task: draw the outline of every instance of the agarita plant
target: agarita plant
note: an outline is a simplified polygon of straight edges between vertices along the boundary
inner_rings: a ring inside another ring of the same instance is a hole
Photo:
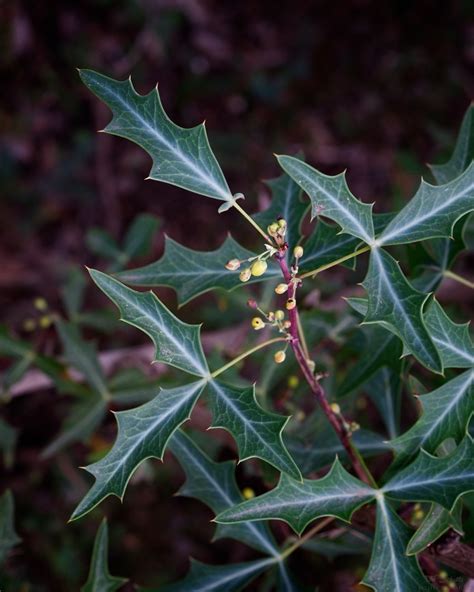
[[[263,557],[249,562],[218,566],[193,562],[186,578],[159,590],[239,590],[265,572],[273,572],[280,590],[299,590],[285,563],[289,556],[336,520],[349,523],[357,509],[367,505],[366,518],[356,521],[372,542],[372,555],[362,582],[378,592],[417,592],[453,586],[435,562],[442,560],[469,575],[471,568],[426,550],[448,529],[462,533],[462,501],[474,487],[474,447],[468,428],[474,408],[473,381],[474,350],[467,325],[456,324],[433,294],[446,275],[471,287],[470,282],[449,270],[457,254],[465,248],[462,234],[474,205],[474,109],[467,110],[453,155],[446,164],[431,166],[434,184],[423,181],[413,198],[396,214],[373,214],[373,204],[362,203],[351,193],[344,175],[326,176],[296,156],[276,156],[284,174],[269,184],[273,196],[270,208],[251,217],[243,207],[243,194],[231,191],[208,142],[204,123],[188,130],[177,126],[166,116],[157,89],[142,97],[129,81],[116,81],[87,69],[79,72],[84,84],[112,110],[113,118],[104,131],[134,141],[153,158],[149,179],[169,183],[219,202],[219,213],[235,209],[261,237],[261,251],[255,254],[229,237],[215,252],[196,252],[167,238],[163,258],[150,265],[109,275],[91,269],[93,282],[118,306],[122,320],[146,333],[155,345],[155,359],[181,371],[181,385],[160,389],[148,403],[116,414],[118,433],[112,449],[99,461],[85,468],[96,480],[73,513],[72,520],[86,515],[110,494],[122,499],[130,479],[141,462],[151,457],[161,459],[168,448],[187,474],[181,494],[199,499],[215,511],[216,537],[232,537],[256,549]],[[186,324],[169,311],[153,291],[137,291],[127,286],[173,287],[181,305],[211,289],[231,290],[255,282],[268,282],[276,294],[272,311],[252,297],[247,304],[254,310],[251,326],[257,333],[274,334],[217,369],[209,366],[200,341],[200,326]],[[315,277],[336,265],[351,265],[366,252],[369,264],[363,285],[367,296],[347,299],[352,327],[355,314],[361,317],[366,346],[351,354],[358,359],[339,384],[327,379],[315,351],[324,322],[334,337],[338,324],[312,310],[301,311],[302,296]],[[256,397],[258,386],[226,381],[226,372],[262,348],[271,348],[274,369],[296,363],[319,408],[308,419],[297,410],[284,438],[283,434],[289,418],[268,410]],[[262,495],[244,499],[235,482],[233,462],[215,463],[182,428],[203,395],[212,415],[212,426],[228,430],[235,440],[240,461],[257,457],[281,473],[278,484]],[[342,414],[361,389],[369,395],[385,422],[388,438],[360,427]],[[123,581],[110,576],[106,563],[107,531],[105,522],[98,533],[90,575],[84,590],[117,590]],[[438,386],[420,397],[419,417],[407,431],[400,433],[400,393],[414,376]],[[299,537],[277,544],[267,521],[284,520]],[[367,456],[391,453],[394,461],[374,477],[366,463]],[[315,230],[304,239],[300,227],[308,209],[304,196],[309,196],[310,220],[317,219]],[[412,274],[408,279],[394,255],[401,257]],[[315,475],[330,464],[323,477]]]

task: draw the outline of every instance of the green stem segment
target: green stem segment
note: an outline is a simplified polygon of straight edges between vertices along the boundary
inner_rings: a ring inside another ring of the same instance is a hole
[[[474,289],[474,283],[467,279],[449,270],[445,270],[447,271],[444,271],[444,276],[447,277],[472,289]]]
[[[272,240],[263,230],[241,206],[237,202],[233,202],[233,206],[263,237],[267,243],[272,244]]]
[[[297,540],[280,554],[280,560],[284,560],[289,556],[297,549],[319,532],[329,524],[335,520],[335,518],[331,516],[326,518],[319,522],[305,534]]]
[[[266,341],[261,343],[250,349],[244,352],[220,368],[211,373],[210,376],[214,378],[226,371],[250,355],[267,346],[278,342],[287,341],[286,337],[278,337]]]
[[[300,278],[303,279],[307,277],[313,277],[322,271],[329,269],[342,263],[353,258],[370,250],[370,246],[367,245],[350,254],[342,257],[332,262],[326,264],[319,267],[314,270],[307,272],[301,275]]]

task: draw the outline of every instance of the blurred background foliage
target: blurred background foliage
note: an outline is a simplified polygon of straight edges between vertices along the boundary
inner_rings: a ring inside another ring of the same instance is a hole
[[[0,337],[0,353],[5,353],[0,440],[3,449],[2,484],[15,492],[17,527],[23,541],[0,574],[0,583],[22,592],[76,590],[85,580],[94,535],[103,509],[84,521],[65,526],[73,505],[86,489],[86,476],[76,468],[100,456],[113,439],[116,425],[99,398],[86,410],[95,420],[45,454],[64,421],[75,429],[84,412],[81,396],[105,389],[112,394],[112,407],[144,401],[155,394],[157,385],[172,384],[174,375],[151,371],[144,360],[113,366],[99,385],[71,359],[87,381],[78,385],[68,369],[68,347],[78,347],[90,361],[98,358],[87,339],[94,338],[100,351],[143,344],[140,334],[117,326],[114,313],[101,310],[105,302],[84,278],[80,266],[89,265],[112,270],[156,259],[162,252],[163,232],[190,248],[213,249],[220,245],[229,230],[249,248],[254,240],[234,213],[219,215],[213,201],[200,199],[174,187],[143,180],[150,168],[147,155],[131,143],[95,132],[108,123],[108,111],[80,84],[76,67],[94,68],[115,78],[133,77],[137,90],[147,93],[157,82],[169,117],[184,127],[206,120],[210,141],[234,192],[244,192],[251,210],[268,204],[268,193],[261,181],[279,174],[272,153],[303,151],[308,161],[330,175],[347,167],[349,187],[365,202],[376,201],[378,211],[388,211],[413,193],[427,162],[441,162],[450,149],[459,123],[473,93],[474,11],[472,2],[342,2],[302,1],[94,0],[36,2],[0,1],[0,71],[3,77],[0,104],[0,220],[0,298],[6,330]],[[171,459],[166,465],[145,464],[137,474],[122,507],[114,499],[103,506],[110,519],[112,572],[152,586],[185,572],[189,554],[209,563],[248,559],[250,550],[230,540],[211,546],[210,511],[194,500],[171,497],[182,481],[182,473]],[[238,292],[216,298],[208,295],[179,312],[188,322],[205,320],[217,364],[222,357],[222,343],[243,343],[246,327],[227,334],[224,329],[246,320],[245,295]],[[333,330],[322,361],[330,368],[340,334],[355,324],[350,314],[334,328],[334,311],[327,310],[313,320],[316,340]],[[348,590],[357,568],[331,550],[332,569],[321,577],[322,590]],[[298,393],[298,381],[288,382],[269,364],[263,366],[261,397],[280,380],[284,386],[276,407],[291,413],[290,393]],[[12,395],[15,383],[34,365],[53,380],[21,396]],[[318,286],[312,303],[341,289],[345,280],[337,272]],[[228,439],[204,442],[221,460],[235,457]],[[259,491],[251,463],[239,469],[240,482]],[[59,316],[72,322],[73,330],[57,331],[53,322]],[[198,410],[195,427],[206,424],[206,410]],[[454,303],[467,309],[473,304],[463,293],[462,304],[451,294]],[[316,571],[325,565],[324,553],[310,564]],[[132,247],[134,232],[145,238],[139,248]],[[176,301],[169,290],[162,293],[171,305]],[[65,361],[55,360],[64,351]]]

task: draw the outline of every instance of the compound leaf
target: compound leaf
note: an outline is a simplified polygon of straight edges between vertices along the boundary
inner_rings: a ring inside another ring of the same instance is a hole
[[[144,149],[152,158],[153,162],[149,178],[155,180],[166,182],[202,195],[223,201],[230,207],[234,200],[218,163],[210,148],[204,124],[188,129],[181,128],[172,122],[164,111],[157,88],[144,96],[136,92],[130,79],[123,81],[117,81],[90,70],[80,70],[80,76],[85,85],[113,111],[113,118],[103,131],[129,139]]]
[[[225,429],[232,434],[236,441],[238,448],[240,461],[255,457],[262,459],[297,480],[301,480],[301,474],[297,466],[289,454],[282,440],[282,432],[289,418],[264,410],[258,403],[255,396],[255,387],[243,388],[233,387],[216,380],[211,380],[208,386],[210,405],[213,417],[212,427]]]
[[[14,499],[10,490],[6,490],[4,494],[0,498],[0,565],[3,564],[12,548],[21,542],[21,539],[16,532],[14,525]]]
[[[440,458],[433,456],[423,450],[411,464],[394,475],[383,487],[383,491],[390,497],[397,500],[424,501],[436,503],[451,510],[459,497],[465,493],[474,490],[474,468],[472,460],[474,456],[474,443],[467,435],[461,443],[451,455]]]
[[[169,286],[175,290],[181,305],[210,290],[217,288],[229,291],[244,285],[239,278],[239,271],[233,272],[226,269],[225,264],[232,259],[245,260],[256,255],[240,246],[230,235],[219,248],[213,251],[199,251],[188,248],[165,236],[165,248],[163,256],[158,261],[143,267],[122,272],[116,275],[119,279],[127,284],[152,287],[161,286]],[[275,263],[271,262],[267,271],[263,276],[253,277],[246,284],[258,282],[279,277],[281,272]]]
[[[406,546],[412,534],[412,530],[404,523],[387,503],[383,496],[379,496],[377,506],[376,529],[371,558],[369,566],[362,583],[372,588],[377,592],[405,592],[419,590],[427,591],[435,590],[428,582],[421,571],[415,556],[408,557],[405,553]]]
[[[335,221],[341,226],[341,232],[347,233],[357,237],[370,244],[374,237],[374,227],[372,217],[372,204],[364,204],[355,198],[348,188],[344,173],[334,176],[325,175],[302,161],[290,156],[277,156],[279,164],[309,196],[312,204],[312,219],[318,215],[322,215]]]
[[[431,185],[423,180],[416,194],[398,214],[381,234],[377,241],[379,244],[388,245],[401,244],[434,238],[451,237],[454,225],[458,219],[474,209],[474,162],[467,170],[458,177],[443,185]]]
[[[137,292],[125,286],[115,279],[99,271],[91,270],[90,273],[94,281],[98,286],[118,307],[123,321],[142,330],[152,339],[156,349],[155,360],[163,362],[197,376],[207,376],[209,372],[200,341],[200,326],[184,323],[174,316],[162,303],[153,292]]]
[[[193,408],[203,389],[205,382],[200,381],[169,389],[164,389],[151,401],[131,410],[115,413],[118,426],[117,438],[112,448],[105,457],[84,468],[97,479],[92,487],[74,511],[71,520],[81,517],[110,495],[114,495],[122,499],[127,485],[134,471],[147,458],[162,458],[168,441],[176,429],[189,418]]]
[[[425,366],[435,372],[442,372],[442,364],[437,350],[428,332],[423,317],[423,308],[428,296],[419,292],[413,288],[403,274],[397,261],[390,255],[382,249],[374,248],[371,253],[369,268],[363,285],[368,295],[368,308],[364,323],[379,323],[400,337],[404,344],[407,351],[411,353]]]
[[[177,459],[186,475],[186,481],[177,493],[181,495],[196,498],[211,508],[215,514],[239,503],[244,499],[237,485],[235,478],[235,463],[231,461],[217,463],[210,459],[197,445],[191,438],[179,429],[171,438],[168,447]],[[218,524],[213,540],[227,537],[236,539],[269,555],[278,556],[278,549],[274,539],[267,525],[251,523],[245,523],[228,525]]]
[[[428,394],[423,395],[419,397],[423,412],[420,418],[409,430],[390,443],[398,454],[405,457],[412,454],[420,448],[432,453],[445,439],[452,438],[459,442],[465,434],[466,428],[474,411],[474,370],[468,370],[447,382],[437,389]]]
[[[90,568],[87,580],[83,587],[81,588],[81,592],[114,592],[120,589],[127,581],[127,579],[118,577],[111,576],[108,566],[108,528],[106,519],[104,519],[101,524],[97,533],[94,544]]]
[[[329,473],[320,480],[305,480],[298,482],[283,473],[276,488],[265,494],[242,503],[219,514],[216,518],[217,522],[226,524],[240,522],[272,519],[281,520],[289,524],[294,531],[301,534],[307,525],[315,519],[324,516],[333,516],[349,521],[352,514],[356,509],[375,498],[375,491],[371,488],[348,473],[336,458]]]

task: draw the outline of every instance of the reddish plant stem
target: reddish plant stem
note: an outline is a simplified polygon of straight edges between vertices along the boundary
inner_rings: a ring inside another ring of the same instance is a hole
[[[372,486],[377,486],[370,472],[366,466],[360,454],[354,445],[351,439],[351,434],[344,419],[341,414],[337,414],[332,410],[325,393],[324,389],[314,375],[309,365],[301,345],[301,341],[298,329],[298,308],[296,306],[288,311],[288,315],[291,325],[289,330],[291,337],[290,343],[296,359],[304,376],[324,413],[334,429],[349,457],[353,466],[354,470],[359,478]],[[293,280],[285,258],[286,252],[286,248],[282,248],[275,256],[279,264],[284,278],[289,287],[287,294],[289,299],[295,298],[297,287],[297,283]]]

